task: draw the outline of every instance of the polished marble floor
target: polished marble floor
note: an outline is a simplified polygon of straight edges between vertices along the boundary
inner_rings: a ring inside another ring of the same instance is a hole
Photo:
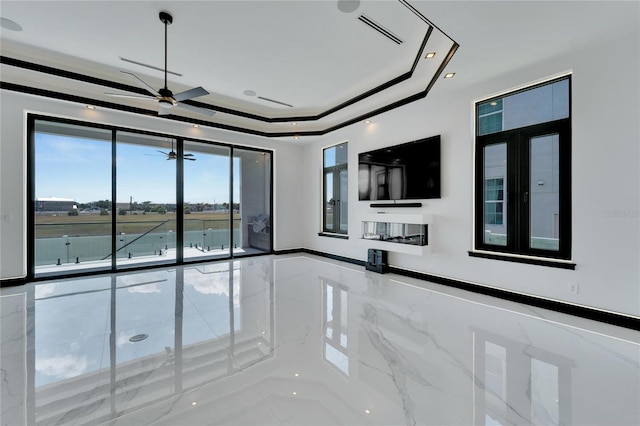
[[[260,256],[198,265],[39,283],[1,290],[1,425],[107,424],[122,425],[154,424],[173,425],[339,425],[490,425],[525,424],[548,425],[640,425],[640,337],[638,332],[391,274],[380,275],[356,266],[307,255]]]

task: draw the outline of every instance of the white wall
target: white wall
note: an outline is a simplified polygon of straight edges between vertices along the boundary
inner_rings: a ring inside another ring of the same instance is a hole
[[[439,80],[427,98],[373,118],[373,124],[359,123],[337,131],[305,147],[303,169],[310,171],[304,175],[304,215],[312,226],[305,228],[304,245],[310,249],[365,260],[367,243],[359,239],[361,222],[366,214],[375,212],[366,201],[358,201],[357,184],[357,153],[440,134],[442,138],[442,199],[425,200],[419,209],[392,209],[398,213],[434,213],[436,222],[429,229],[433,252],[424,256],[389,253],[389,263],[394,266],[631,315],[640,315],[640,223],[638,215],[640,206],[639,143],[640,91],[639,36],[637,28],[621,37],[586,46],[569,54],[539,63],[535,66],[499,75],[480,84],[465,85],[465,75],[459,72],[453,80]],[[572,90],[572,259],[577,265],[574,271],[533,265],[468,257],[468,251],[472,248],[473,202],[473,101],[552,77],[569,70],[573,71]],[[322,147],[349,140],[349,240],[320,237]],[[579,283],[578,295],[568,292],[568,283]]]
[[[202,127],[195,129],[190,124],[101,109],[89,110],[83,105],[49,99],[2,90],[0,94],[0,165],[0,279],[17,278],[26,276],[26,221],[27,217],[26,170],[26,111],[41,114],[59,116],[91,122],[105,123],[133,129],[141,129],[200,139],[269,149],[274,151],[274,249],[279,250],[301,247],[302,242],[299,230],[303,224],[298,205],[302,190],[301,181],[290,176],[301,176],[301,148],[293,143]]]
[[[435,214],[435,222],[429,231],[434,253],[423,256],[390,253],[390,263],[395,266],[632,315],[640,315],[640,226],[639,143],[640,91],[639,36],[637,26],[635,32],[586,46],[569,54],[541,62],[534,66],[498,75],[479,84],[466,84],[462,71],[451,81],[439,80],[427,98],[376,117],[371,125],[357,124],[334,132],[301,148],[291,143],[205,128],[195,129],[187,124],[111,111],[89,111],[81,105],[3,91],[0,95],[0,278],[22,277],[26,272],[25,110],[225,142],[275,149],[274,222],[274,249],[279,250],[301,247],[365,260],[367,244],[359,239],[362,218],[373,211],[367,202],[357,202],[357,153],[438,134],[442,135],[442,199],[425,201],[422,208],[409,211]],[[577,266],[575,271],[469,257],[467,251],[472,249],[473,139],[473,101],[547,78],[568,70],[573,70],[572,126],[573,226],[572,257]],[[349,240],[320,237],[322,147],[349,140],[350,187],[349,192]],[[579,294],[569,294],[568,283],[579,283]]]

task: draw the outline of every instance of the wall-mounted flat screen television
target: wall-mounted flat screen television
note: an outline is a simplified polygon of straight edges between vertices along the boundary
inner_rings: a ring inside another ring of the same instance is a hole
[[[441,198],[441,186],[440,135],[359,154],[358,183],[359,200],[389,200],[426,199]]]

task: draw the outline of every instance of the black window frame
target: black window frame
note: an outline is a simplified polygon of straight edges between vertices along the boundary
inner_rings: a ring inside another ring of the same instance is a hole
[[[499,254],[541,258],[565,261],[571,260],[571,241],[572,237],[571,212],[571,76],[569,75],[502,95],[500,99],[517,93],[531,90],[566,79],[569,83],[569,116],[565,118],[479,136],[478,120],[476,120],[475,155],[475,204],[474,208],[475,240],[474,249]],[[530,247],[530,210],[529,206],[530,168],[529,141],[534,137],[558,133],[559,177],[559,247],[557,251]],[[484,188],[486,180],[484,151],[485,147],[499,143],[506,144],[507,170],[505,178],[506,220],[507,242],[504,246],[484,243],[484,211],[485,207]],[[475,104],[475,113],[478,118],[478,105],[491,100],[484,100]]]
[[[348,223],[345,230],[340,229],[341,214],[340,209],[342,200],[336,198],[340,193],[340,187],[341,181],[340,176],[341,172],[346,171],[348,175],[348,161],[331,166],[325,166],[327,149],[338,148],[343,144],[348,150],[348,142],[347,141],[324,148],[322,158],[323,162],[322,187],[322,233],[348,235]],[[332,184],[333,198],[332,221],[333,229],[327,228],[327,191],[326,178],[329,174],[333,175]],[[347,182],[348,185],[348,177]]]

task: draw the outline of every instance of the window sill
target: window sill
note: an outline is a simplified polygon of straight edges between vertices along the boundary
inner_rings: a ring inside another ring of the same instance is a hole
[[[317,236],[326,237],[341,239],[349,239],[348,235],[344,234],[340,234],[323,232],[319,232]]]
[[[518,256],[492,252],[480,251],[469,251],[468,253],[470,257],[486,258],[487,259],[507,261],[521,263],[530,264],[540,266],[553,267],[557,268],[575,270],[576,264],[569,261],[550,259],[546,259],[535,257]]]

